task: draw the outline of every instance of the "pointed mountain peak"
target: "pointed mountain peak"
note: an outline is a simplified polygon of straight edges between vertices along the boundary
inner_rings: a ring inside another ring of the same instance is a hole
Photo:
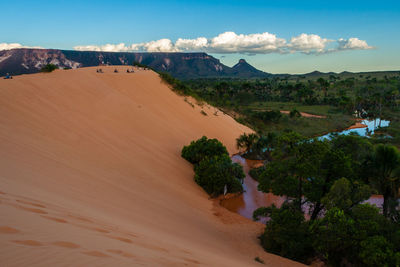
[[[238,63],[232,67],[233,72],[237,75],[241,77],[245,77],[249,78],[250,77],[262,77],[268,75],[268,74],[264,72],[259,70],[247,63],[245,59],[240,59]]]

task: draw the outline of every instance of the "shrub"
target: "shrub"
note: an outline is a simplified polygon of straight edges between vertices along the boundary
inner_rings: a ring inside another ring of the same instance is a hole
[[[181,94],[185,95],[189,95],[197,99],[199,99],[199,98],[193,90],[185,84],[168,73],[164,72],[160,72],[159,75],[162,80],[166,83],[170,85],[171,85],[172,89],[178,93]]]
[[[290,118],[301,117],[301,113],[296,109],[292,109],[294,110],[291,110],[289,116]]]
[[[253,117],[261,120],[267,122],[273,122],[277,123],[281,119],[282,115],[280,111],[278,110],[274,111],[270,111],[256,112],[253,114]]]
[[[236,192],[242,192],[243,190],[241,182],[245,175],[241,165],[232,162],[224,145],[216,139],[209,139],[204,136],[196,141],[192,141],[189,146],[185,146],[182,150],[182,157],[194,164],[195,177],[194,178],[197,184],[198,184],[209,194],[213,196],[217,196],[223,193],[226,185],[227,192],[233,193]]]
[[[242,192],[243,190],[242,186],[240,181],[245,177],[242,168],[239,164],[232,162],[228,155],[222,155],[216,156],[208,157],[202,160],[199,164],[195,166],[195,181],[209,194],[213,196],[217,196],[224,193],[224,188],[226,184],[227,187],[227,192],[233,193],[238,192]]]
[[[314,253],[311,245],[311,241],[308,224],[305,220],[303,213],[299,211],[293,203],[285,203],[279,209],[274,206],[258,211],[264,215],[269,215],[270,219],[266,225],[265,232],[260,237],[261,243],[265,250],[272,253],[295,260],[304,262]]]
[[[134,63],[133,61],[133,66],[142,67],[140,68],[144,68],[153,69],[151,68],[150,67],[146,65],[135,61]]]
[[[41,72],[51,72],[55,70],[56,69],[58,69],[58,66],[53,64],[48,64],[44,66],[43,66],[41,70]]]
[[[193,164],[197,164],[207,157],[220,156],[224,155],[229,156],[228,152],[225,146],[220,142],[216,139],[209,139],[204,136],[196,141],[192,141],[189,146],[185,146],[182,150],[181,156],[188,161]]]
[[[249,174],[254,180],[258,181],[260,175],[266,170],[265,166],[263,166],[259,167],[250,169]]]

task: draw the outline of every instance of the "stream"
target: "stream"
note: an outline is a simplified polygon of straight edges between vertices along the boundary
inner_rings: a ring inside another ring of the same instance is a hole
[[[224,207],[233,212],[235,212],[246,218],[252,219],[253,211],[260,207],[267,207],[275,204],[278,208],[283,204],[286,199],[284,196],[278,196],[271,193],[265,193],[257,190],[258,182],[249,176],[249,170],[262,164],[262,161],[258,160],[249,160],[244,158],[239,155],[232,156],[232,161],[241,165],[246,175],[243,183],[244,193],[238,196],[221,200],[220,204]],[[356,132],[361,136],[368,136],[373,134],[378,127],[380,122],[382,128],[388,126],[390,122],[385,120],[375,119],[377,120],[363,120],[361,123],[367,126],[366,127],[360,128],[352,128],[336,133],[341,134],[348,134],[352,132]],[[378,207],[382,207],[383,199],[381,195],[373,195],[367,200],[363,202],[376,205]],[[330,133],[320,137],[322,138],[329,138]],[[261,222],[265,223],[266,219],[261,220]]]

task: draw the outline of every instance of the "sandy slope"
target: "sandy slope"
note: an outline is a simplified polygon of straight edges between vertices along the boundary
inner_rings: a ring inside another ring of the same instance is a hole
[[[22,75],[10,80],[0,80],[0,266],[191,266],[195,265],[216,266],[260,266],[253,258],[258,255],[270,266],[294,265],[291,261],[263,252],[255,239],[263,227],[259,224],[251,222],[218,206],[194,183],[192,166],[179,156],[182,146],[204,135],[222,140],[231,153],[235,152],[234,143],[237,136],[250,130],[228,117],[208,106],[202,107],[208,116],[201,115],[201,107],[191,105],[173,92],[150,70],[131,74],[125,73],[126,67],[118,67],[121,73],[112,73],[113,67],[104,67],[105,74],[97,74],[94,68],[63,71],[59,70],[49,74]]]

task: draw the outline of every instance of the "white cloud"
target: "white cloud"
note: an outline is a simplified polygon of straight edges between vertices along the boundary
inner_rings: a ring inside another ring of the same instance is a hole
[[[303,33],[297,36],[293,37],[288,41],[273,34],[267,32],[250,34],[237,34],[234,32],[224,32],[212,38],[199,37],[194,39],[187,39],[179,38],[175,43],[170,40],[165,38],[159,40],[141,43],[134,43],[130,45],[123,43],[115,44],[74,46],[74,50],[83,51],[127,52],[131,52],[135,51],[142,52],[196,52],[219,53],[261,54],[274,53],[294,53],[298,52],[308,54],[319,54],[349,50],[359,50],[374,49],[374,47],[368,45],[366,41],[354,37],[347,39],[341,38],[337,40],[331,40],[315,34],[307,34]],[[0,43],[0,51],[18,48],[42,48],[40,47],[31,47],[16,43]],[[328,46],[329,43],[333,43],[330,48]]]
[[[290,52],[300,52],[308,54],[313,53],[322,53],[326,50],[326,46],[328,43],[334,41],[325,38],[321,38],[320,36],[313,34],[306,34],[304,33],[300,35],[295,37],[292,37],[289,45],[288,46]]]
[[[180,38],[176,41],[175,46],[179,51],[204,51],[208,46],[208,42],[207,38],[203,37],[200,37],[196,39],[184,39]]]
[[[341,38],[336,42],[338,42],[338,46],[337,50],[360,50],[373,49],[374,47],[368,45],[366,41],[365,40],[361,40],[353,37],[354,38],[345,39]]]
[[[83,46],[76,46],[75,45],[74,50],[83,51],[95,51],[114,52],[122,52],[131,51],[131,48],[124,45],[126,44],[122,43],[119,43],[121,44],[108,44],[100,46],[91,45]]]
[[[286,40],[281,38],[277,38],[276,35],[266,32],[246,35],[242,34],[237,35],[236,33],[232,32],[225,32],[215,37],[210,40],[209,48],[210,52],[221,53],[261,53],[261,54],[277,52],[281,52],[282,48],[284,48],[286,44]]]
[[[0,43],[0,51],[3,50],[7,50],[19,48],[42,48],[40,47],[36,47],[38,46],[34,47],[24,46],[18,43]]]
[[[167,39],[160,39],[160,40],[148,42],[149,43],[144,43],[139,45],[139,49],[137,50],[143,50],[149,52],[178,52],[180,51],[176,48],[175,47],[171,40]]]
[[[104,51],[122,52],[129,51],[158,52],[194,52],[223,53],[237,53],[256,54],[279,53],[293,53],[298,52],[308,54],[320,54],[345,50],[357,50],[372,49],[373,47],[369,46],[366,41],[355,38],[333,40],[314,34],[308,34],[304,33],[297,36],[293,37],[288,41],[273,34],[267,32],[250,34],[237,34],[234,32],[224,32],[212,38],[199,37],[194,39],[187,39],[179,38],[175,43],[168,39],[163,39],[142,43],[135,43],[130,45],[120,44],[108,44],[100,46],[88,45],[90,46],[78,46],[74,47],[75,50]],[[328,46],[329,43],[333,43],[330,49]]]

